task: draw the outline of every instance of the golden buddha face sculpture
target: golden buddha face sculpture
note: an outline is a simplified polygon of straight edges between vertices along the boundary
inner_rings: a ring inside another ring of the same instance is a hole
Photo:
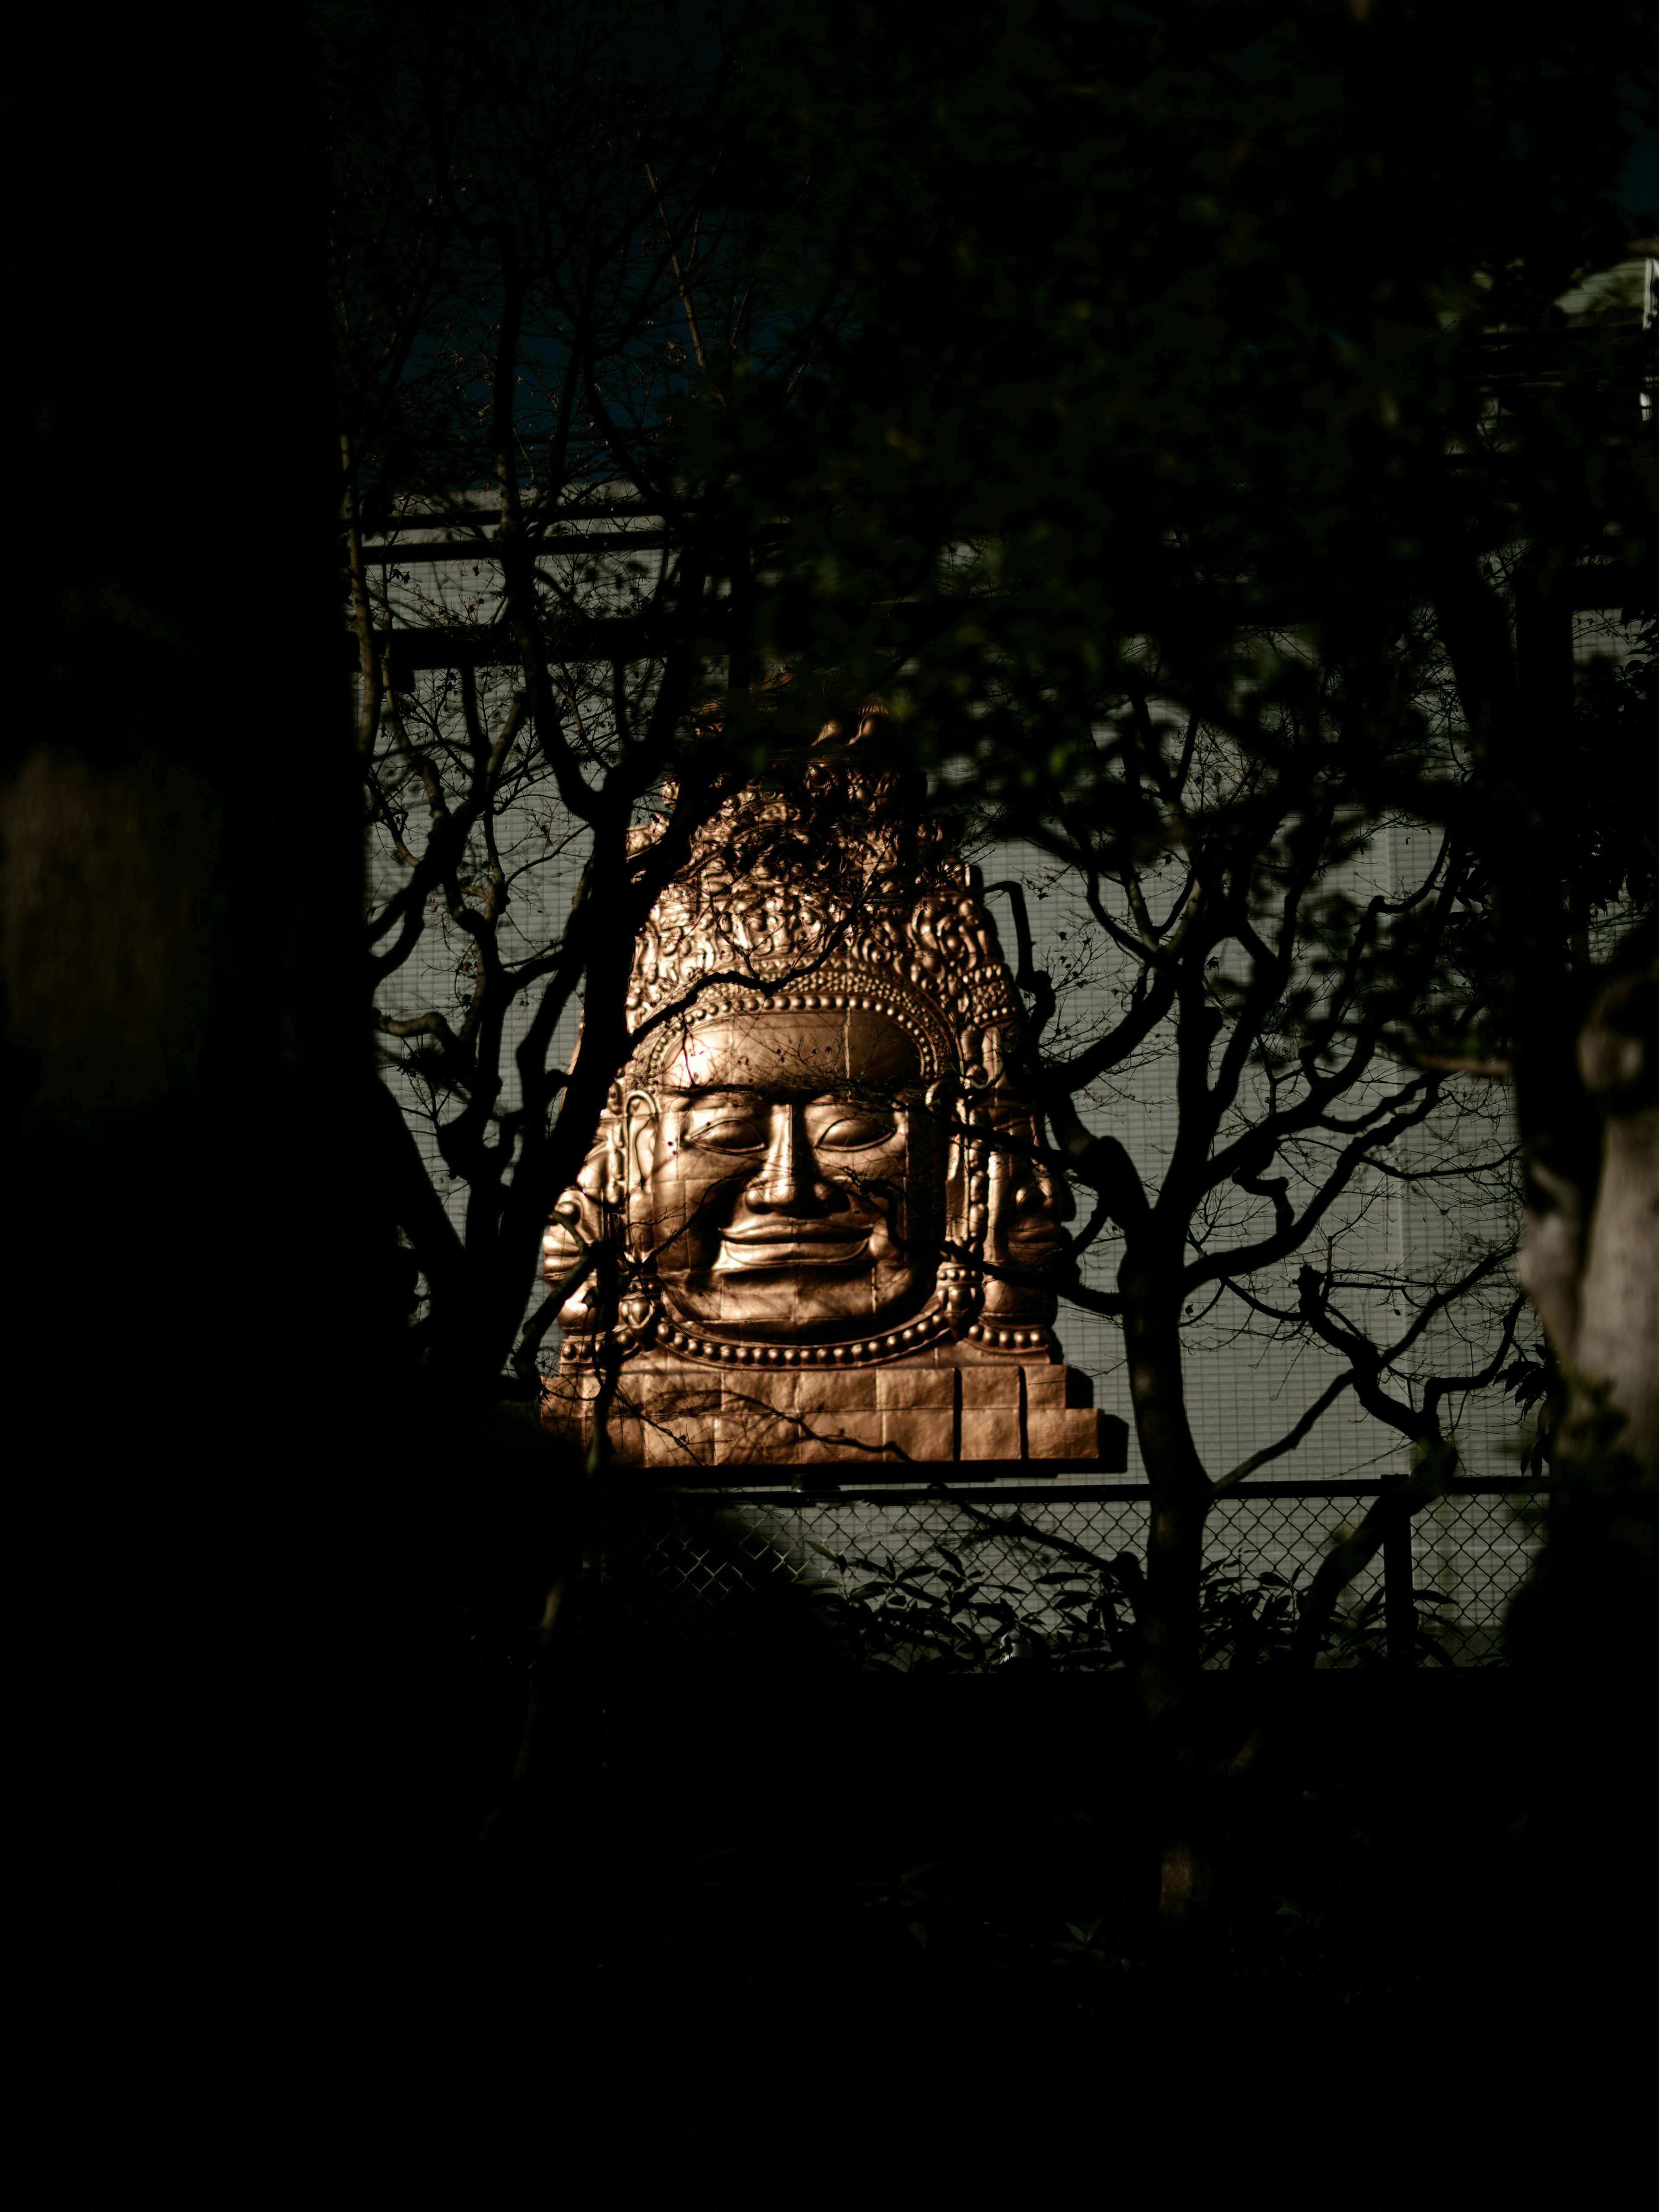
[[[1069,1192],[1041,1159],[1035,1118],[1008,1086],[1004,1063],[1020,1018],[1019,1002],[968,872],[918,824],[893,819],[890,776],[860,774],[853,751],[795,802],[748,792],[702,835],[637,946],[629,1018],[641,1043],[617,1085],[581,1182],[559,1203],[545,1245],[544,1272],[555,1279],[609,1215],[621,1228],[625,1279],[620,1313],[608,1324],[580,1292],[560,1315],[569,1358],[595,1327],[614,1326],[625,1352],[651,1347],[690,1362],[835,1364],[898,1358],[945,1336],[976,1338],[989,1355],[1046,1347],[1054,1299],[1041,1280],[1064,1249]]]
[[[877,1008],[834,1006],[724,1013],[687,1030],[653,1091],[629,1097],[629,1243],[651,1249],[665,1311],[684,1329],[746,1341],[827,1341],[889,1332],[914,1320],[932,1296],[945,1220],[945,1142],[923,1103],[922,1069],[913,1040]]]

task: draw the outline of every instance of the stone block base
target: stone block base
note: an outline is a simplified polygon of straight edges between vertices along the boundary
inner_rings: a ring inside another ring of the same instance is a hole
[[[650,1352],[625,1362],[610,1415],[611,1452],[617,1462],[664,1470],[749,1466],[784,1469],[823,1464],[903,1480],[909,1468],[1019,1463],[1036,1476],[1062,1465],[1121,1469],[1122,1423],[1093,1407],[1091,1378],[1054,1361],[987,1358],[967,1347],[948,1345],[907,1360],[858,1369],[744,1371],[689,1363]],[[569,1363],[544,1385],[543,1419],[558,1433],[586,1442],[599,1386],[598,1377]]]

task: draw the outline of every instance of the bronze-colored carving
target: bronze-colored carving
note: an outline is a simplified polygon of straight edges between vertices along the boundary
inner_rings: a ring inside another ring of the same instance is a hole
[[[545,1413],[564,1428],[585,1422],[608,1361],[617,1377],[610,1437],[621,1461],[669,1466],[871,1461],[901,1474],[906,1461],[1097,1461],[1100,1425],[1085,1379],[1060,1364],[1048,1275],[1065,1249],[1070,1193],[1041,1158],[1037,1121],[1011,1076],[1023,1011],[969,868],[902,805],[899,778],[880,766],[882,711],[867,708],[854,740],[809,760],[798,794],[745,790],[702,832],[636,946],[628,1012],[637,1048],[611,1096],[583,1176],[556,1207],[544,1246],[550,1281],[601,1239],[614,1261],[614,1296],[589,1278],[560,1313],[563,1354]],[[633,833],[636,848],[661,834],[661,823]]]

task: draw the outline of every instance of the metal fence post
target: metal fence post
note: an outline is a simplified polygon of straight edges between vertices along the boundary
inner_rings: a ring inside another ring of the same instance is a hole
[[[1413,1590],[1413,1561],[1411,1519],[1402,1514],[1389,1522],[1382,1545],[1387,1662],[1391,1670],[1402,1671],[1415,1668],[1416,1614]]]

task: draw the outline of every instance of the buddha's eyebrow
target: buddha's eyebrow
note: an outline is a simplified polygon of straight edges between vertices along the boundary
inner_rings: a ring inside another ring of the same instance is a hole
[[[772,1099],[790,1098],[806,1103],[854,1100],[864,1100],[872,1103],[891,1103],[896,1095],[884,1087],[846,1082],[827,1085],[821,1082],[793,1086],[775,1083],[748,1086],[730,1085],[678,1089],[668,1094],[688,1106],[699,1106],[728,1101],[744,1105],[760,1104]]]

